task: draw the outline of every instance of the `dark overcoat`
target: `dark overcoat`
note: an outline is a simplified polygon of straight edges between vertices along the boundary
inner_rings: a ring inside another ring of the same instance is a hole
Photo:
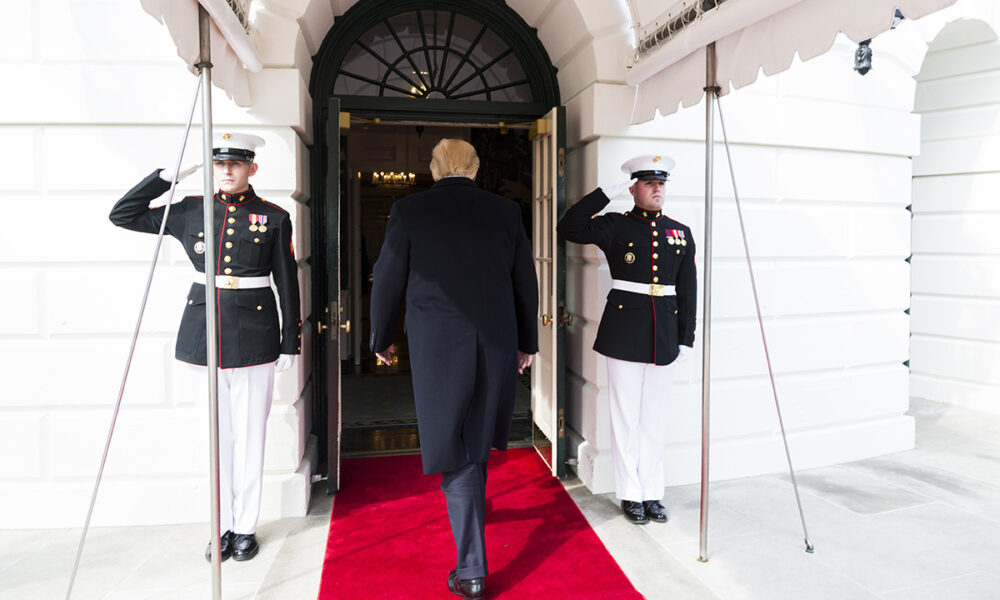
[[[165,230],[182,244],[196,272],[205,273],[205,246],[209,243],[215,244],[217,265],[212,269],[216,274],[236,276],[272,276],[280,301],[281,324],[278,317],[279,306],[270,287],[247,289],[217,289],[217,359],[219,368],[244,367],[276,361],[280,354],[299,354],[301,347],[300,305],[297,266],[292,247],[292,225],[287,211],[258,197],[251,186],[244,194],[230,195],[220,191],[215,194],[214,219],[216,230],[213,235],[205,236],[203,196],[189,196],[171,206]],[[170,184],[159,177],[159,169],[144,179],[117,202],[110,213],[110,221],[120,227],[146,233],[157,233],[163,220],[164,207],[150,208],[148,204],[169,189]],[[205,285],[194,281],[189,290],[176,341],[175,358],[192,364],[206,365],[205,304]],[[262,217],[264,231],[259,230]]]
[[[523,226],[519,206],[512,200],[484,191],[466,177],[447,177],[436,182],[431,189],[399,199],[391,209],[384,243],[375,265],[371,299],[371,349],[379,353],[393,344],[404,299],[406,304],[406,325],[424,473],[451,471],[468,463],[486,463],[491,447],[506,449],[516,394],[517,352],[537,353],[537,322],[538,290],[530,245]]]
[[[603,355],[622,360],[662,365],[669,364],[677,358],[679,345],[693,346],[696,321],[696,304],[697,290],[694,240],[690,228],[662,214],[635,208],[624,213],[610,213],[595,217],[610,201],[599,187],[569,208],[556,227],[559,234],[569,241],[582,244],[595,244],[605,253],[612,279],[647,284],[674,285],[677,295],[655,296],[616,289],[610,289],[593,348]]]

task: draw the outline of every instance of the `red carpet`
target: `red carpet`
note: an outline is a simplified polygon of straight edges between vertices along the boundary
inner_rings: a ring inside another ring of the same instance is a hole
[[[319,600],[378,599],[435,599],[458,598],[447,590],[446,579],[456,560],[439,475],[423,476],[419,455],[344,460],[341,475],[342,490],[336,494],[319,596]],[[490,574],[486,579],[487,599],[519,599],[641,599],[556,478],[551,477],[532,448],[493,453],[488,466],[486,542]]]

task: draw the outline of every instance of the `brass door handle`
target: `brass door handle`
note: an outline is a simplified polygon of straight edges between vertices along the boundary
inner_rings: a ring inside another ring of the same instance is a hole
[[[351,326],[350,325],[350,320],[347,320],[345,323],[340,325],[340,328],[346,332],[346,333],[350,333]]]
[[[544,326],[548,326],[551,322],[552,324],[553,319],[550,315],[546,314],[542,314],[542,325]]]
[[[573,319],[573,313],[564,312],[560,317],[560,324],[564,326],[568,326],[572,325]]]
[[[319,321],[316,323],[317,327],[317,333],[321,335],[324,330],[328,329],[328,326]]]

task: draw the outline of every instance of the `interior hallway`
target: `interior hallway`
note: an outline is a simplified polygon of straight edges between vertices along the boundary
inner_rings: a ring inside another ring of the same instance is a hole
[[[932,402],[913,401],[910,412],[917,420],[917,449],[886,456],[798,473],[802,499],[815,554],[806,554],[788,475],[761,476],[712,484],[708,563],[698,563],[699,485],[669,487],[665,503],[671,511],[671,523],[636,526],[625,522],[612,495],[591,496],[575,477],[564,484],[635,587],[649,599],[720,600],[933,600],[1000,600],[1000,483],[1000,416]],[[203,558],[206,525],[92,529],[73,598],[115,600],[209,598],[210,571]],[[257,531],[263,547],[257,558],[246,563],[224,562],[225,599],[314,599],[322,566],[328,521],[333,502],[317,486],[308,517],[264,522]],[[63,598],[80,531],[53,530],[0,531],[0,599]],[[445,588],[443,572],[441,598],[452,597]]]

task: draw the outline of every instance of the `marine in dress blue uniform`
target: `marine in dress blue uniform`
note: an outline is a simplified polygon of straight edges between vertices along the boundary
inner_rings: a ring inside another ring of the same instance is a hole
[[[219,369],[219,420],[222,556],[244,561],[254,557],[258,548],[255,533],[259,512],[266,422],[272,399],[275,367],[288,368],[301,350],[300,297],[289,212],[259,197],[246,180],[237,189],[219,190],[213,199],[215,232],[204,232],[203,196],[188,196],[170,207],[164,232],[180,241],[194,268],[177,336],[175,358],[190,365],[193,379],[207,381],[205,257],[206,244],[215,245],[217,264],[211,266],[216,275],[217,362]],[[158,234],[166,207],[149,208],[150,203],[169,189],[173,177],[158,169],[125,194],[114,206],[109,217],[115,225],[138,232]],[[242,168],[255,173],[255,149],[264,143],[260,137],[236,133],[221,133],[214,140],[213,158],[217,181]],[[203,393],[207,384],[192,389],[194,393]],[[272,292],[272,279],[279,299]]]
[[[621,166],[635,181],[631,189],[637,205],[623,213],[598,214],[611,200],[599,187],[568,209],[556,229],[569,242],[597,245],[605,254],[613,280],[593,348],[607,358],[610,398],[613,463],[617,495],[627,518],[633,522],[666,521],[668,516],[661,502],[665,485],[663,433],[676,360],[681,352],[686,352],[694,343],[696,304],[695,242],[690,228],[662,213],[662,189],[675,162],[662,154],[632,158]],[[659,187],[659,194],[648,191]]]

